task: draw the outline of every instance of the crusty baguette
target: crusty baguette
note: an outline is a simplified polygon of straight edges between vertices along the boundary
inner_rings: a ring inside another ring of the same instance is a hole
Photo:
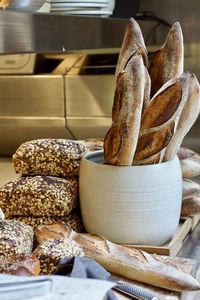
[[[126,29],[123,41],[118,60],[116,68],[116,78],[117,78],[119,74],[123,71],[128,61],[131,57],[136,51],[140,51],[141,54],[143,58],[145,66],[148,67],[148,56],[142,33],[140,28],[137,22],[132,18],[131,18],[128,23]]]
[[[78,234],[63,226],[64,234],[79,244],[84,251],[85,255],[95,260],[112,273],[134,280],[150,284],[156,286],[178,291],[183,290],[195,290],[200,289],[200,283],[190,275],[185,273],[181,270],[167,263],[160,261],[153,256],[145,252],[134,249],[132,249],[112,243],[100,236],[88,234]],[[48,239],[48,231],[53,230],[47,226],[39,226],[40,235],[44,227],[49,229],[45,229],[45,238]],[[36,229],[37,235],[39,234]],[[43,236],[43,242],[44,240],[44,234]],[[51,238],[52,234],[50,234]]]
[[[181,165],[183,178],[192,178],[200,175],[200,154],[197,153],[187,148],[183,147],[181,147],[178,152],[178,155],[180,162]]]
[[[143,106],[145,85],[146,83],[144,73],[145,73],[145,69],[142,58],[140,54],[135,54],[131,59],[127,65],[125,70],[121,76],[118,82],[118,87],[116,87],[120,89],[120,109],[116,108],[115,117],[111,127],[105,137],[104,142],[104,150],[105,162],[112,165],[118,165],[131,166],[136,147],[139,133],[142,110]]]
[[[183,183],[182,186],[182,191],[183,199],[191,198],[191,196],[198,194],[196,193],[200,194],[200,185],[197,183],[193,181],[188,179],[184,179],[182,183]]]
[[[189,198],[183,199],[181,211],[181,215],[182,217],[193,216],[199,214],[200,214],[200,194],[194,194]]]
[[[152,92],[152,96],[160,89],[162,85],[166,83],[169,79],[180,77],[183,72],[184,51],[183,38],[182,31],[179,23],[177,21],[171,29],[166,39],[165,43],[161,49],[155,52],[149,70],[150,78],[151,76],[152,86],[151,90]]]
[[[187,99],[180,116],[176,130],[169,144],[166,149],[164,159],[164,161],[167,161],[173,159],[177,153],[180,146],[185,136],[193,125],[197,118],[199,114],[200,108],[200,88],[199,83],[195,75],[191,74],[189,79],[188,94]]]
[[[146,109],[143,114],[141,122],[140,132],[137,146],[133,162],[133,164],[138,164],[141,160],[143,165],[145,160],[147,160],[147,164],[149,162],[148,157],[151,161],[151,157],[165,149],[171,140],[173,136],[177,126],[180,115],[187,99],[187,95],[189,78],[189,74],[185,72],[180,78],[169,80],[156,94],[149,103]]]

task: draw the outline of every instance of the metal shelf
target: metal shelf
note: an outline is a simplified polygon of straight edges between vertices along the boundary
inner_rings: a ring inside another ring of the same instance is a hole
[[[91,17],[59,15],[53,14],[30,13],[7,11],[0,11],[0,54],[29,53],[64,53],[77,51],[86,52],[90,51],[99,53],[114,49],[118,50],[121,46],[127,19],[120,19],[100,17]]]

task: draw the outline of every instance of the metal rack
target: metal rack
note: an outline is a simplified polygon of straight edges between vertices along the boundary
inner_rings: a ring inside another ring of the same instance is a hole
[[[120,49],[127,20],[111,18],[99,17],[71,16],[40,13],[30,13],[7,11],[0,11],[0,54],[27,53],[64,53],[76,51],[91,51],[93,52],[98,51],[98,53],[106,52],[110,49]]]

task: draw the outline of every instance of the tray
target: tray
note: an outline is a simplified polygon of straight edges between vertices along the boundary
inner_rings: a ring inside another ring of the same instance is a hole
[[[182,247],[184,239],[185,239],[189,232],[193,231],[194,229],[197,225],[200,219],[200,215],[197,215],[193,217],[181,218],[180,221],[178,228],[175,234],[171,240],[165,244],[161,246],[155,246],[135,245],[126,245],[127,247],[147,251],[145,252],[159,254],[161,255],[176,256],[179,251]]]

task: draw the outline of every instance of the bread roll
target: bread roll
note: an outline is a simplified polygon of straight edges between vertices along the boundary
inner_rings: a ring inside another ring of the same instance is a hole
[[[182,217],[193,216],[199,214],[200,214],[200,194],[194,194],[189,198],[183,199],[182,203],[181,214]]]
[[[83,143],[79,143],[75,141],[62,139],[39,139],[24,143],[18,148],[13,156],[13,165],[16,172],[22,175],[44,175],[61,177],[66,178],[77,176],[79,174],[80,162],[82,157],[86,152],[87,149]]]
[[[31,276],[35,275],[35,276],[40,274],[40,263],[38,259],[33,255],[19,255],[15,257],[14,257],[12,261],[13,262],[9,262],[3,261],[5,262],[0,262],[0,273],[15,275],[22,276]]]
[[[164,158],[164,162],[169,160],[174,159],[175,155],[176,155],[185,136],[188,132],[195,122],[199,114],[200,108],[200,88],[199,83],[195,75],[191,74],[189,79],[188,94],[187,99],[180,116],[176,130],[169,144],[166,149]]]
[[[18,222],[14,220],[7,220],[0,222],[0,262],[5,262],[3,261],[12,262],[16,255],[26,254],[30,254],[32,252],[33,242],[33,229],[29,226],[20,222]]]
[[[113,165],[121,165],[128,166],[132,164],[132,162],[136,147],[139,133],[142,110],[143,106],[145,85],[146,83],[145,73],[145,68],[140,54],[135,54],[131,59],[127,65],[125,71],[121,75],[117,83],[117,90],[119,90],[120,101],[114,103],[113,108],[114,112],[114,120],[111,127],[105,137],[104,142],[104,154],[106,163]],[[115,105],[120,103],[119,107]]]
[[[200,195],[200,185],[197,183],[191,180],[185,179],[183,181],[183,199],[185,199],[189,198],[193,195],[197,194],[198,192]]]
[[[132,18],[131,18],[128,23],[126,29],[118,60],[116,68],[116,74],[115,72],[116,78],[117,78],[120,73],[124,70],[127,63],[131,56],[135,54],[135,52],[139,51],[141,53],[145,66],[148,67],[148,55],[141,30],[137,22]]]
[[[166,39],[165,43],[161,49],[155,52],[152,60],[150,65],[149,72],[151,78],[152,86],[151,90],[152,96],[169,80],[173,78],[177,78],[181,76],[183,72],[184,56],[183,34],[179,23],[177,21],[172,27]]]
[[[173,79],[167,82],[156,94],[152,99],[144,112],[142,117],[139,137],[137,147],[134,158],[133,164],[139,164],[140,160],[144,165],[144,160],[151,161],[151,158],[157,154],[161,155],[161,151],[165,149],[171,140],[173,136],[177,126],[180,115],[187,99],[187,95],[189,78],[189,74],[185,73],[178,79]]]
[[[146,252],[117,245],[106,240],[100,236],[88,234],[79,234],[72,231],[66,227],[59,228],[66,240],[66,236],[67,236],[78,244],[84,251],[85,255],[95,260],[112,273],[134,280],[139,281],[163,288],[180,291],[185,290],[195,290],[200,289],[200,283],[190,275],[186,273],[174,266],[161,261],[152,255],[146,253]],[[41,226],[36,230],[37,236],[42,234],[42,240],[48,240],[48,236],[53,237],[52,227],[46,226]],[[56,237],[58,233],[56,232]]]
[[[187,148],[181,147],[178,152],[178,155],[180,162],[182,170],[183,178],[192,178],[200,175],[200,155],[197,153]]]
[[[4,212],[8,216],[54,216],[65,216],[71,212],[75,208],[77,204],[78,188],[78,181],[76,178],[72,179],[67,179],[49,176],[29,176],[25,177],[22,177],[14,181],[9,182],[3,186],[0,190],[0,206]]]
[[[34,255],[39,259],[40,263],[41,273],[40,271],[41,276],[42,274],[46,275],[54,273],[56,270],[60,260],[61,259],[65,257],[82,256],[84,256],[84,253],[82,249],[79,245],[79,244],[74,241],[70,239],[52,240],[49,239],[42,244],[38,246],[34,252]]]

